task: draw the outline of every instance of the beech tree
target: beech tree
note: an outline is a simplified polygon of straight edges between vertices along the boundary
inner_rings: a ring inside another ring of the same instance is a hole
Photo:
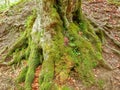
[[[90,23],[85,17],[82,13],[81,4],[81,0],[36,0],[36,10],[33,10],[33,14],[28,18],[26,25],[26,29],[24,33],[14,45],[9,49],[9,53],[7,54],[5,58],[11,55],[13,56],[13,60],[8,64],[10,65],[15,64],[20,62],[23,60],[27,60],[27,64],[23,69],[17,79],[17,82],[25,82],[25,90],[30,90],[33,88],[31,87],[34,77],[35,69],[40,65],[42,66],[39,77],[39,86],[40,90],[70,90],[75,88],[76,87],[69,86],[67,83],[68,78],[77,78],[77,80],[81,80],[84,83],[86,83],[90,85],[93,84],[97,84],[96,80],[92,72],[92,69],[102,64],[104,64],[100,62],[104,62],[102,58],[101,42],[94,30],[94,29]]]

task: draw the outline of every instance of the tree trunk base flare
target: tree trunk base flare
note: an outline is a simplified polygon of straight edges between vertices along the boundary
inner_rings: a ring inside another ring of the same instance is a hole
[[[67,81],[74,73],[77,74],[78,79],[81,80],[84,84],[89,85],[95,84],[98,85],[97,81],[96,81],[92,72],[92,69],[102,64],[100,62],[104,62],[102,58],[101,42],[98,37],[95,33],[93,28],[89,22],[82,14],[81,7],[81,0],[38,0],[35,2],[39,4],[37,4],[38,9],[37,10],[33,10],[33,14],[32,15],[28,17],[26,24],[26,29],[24,33],[20,38],[10,49],[8,54],[5,58],[9,56],[13,56],[13,60],[7,64],[11,65],[21,63],[22,60],[27,60],[27,64],[23,69],[19,75],[17,79],[17,82],[25,82],[25,90],[32,90],[32,85],[36,68],[40,65],[42,65],[41,70],[39,77],[39,86],[40,90],[70,90],[76,88],[71,86],[67,85]]]

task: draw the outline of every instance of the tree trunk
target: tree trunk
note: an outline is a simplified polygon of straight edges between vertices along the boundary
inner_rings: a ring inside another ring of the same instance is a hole
[[[8,55],[13,55],[13,59],[14,59],[9,65],[20,62],[23,58],[27,60],[28,60],[27,66],[26,66],[20,74],[18,78],[18,82],[25,81],[25,90],[30,90],[32,89],[31,85],[33,81],[34,77],[35,70],[39,65],[43,65],[42,66],[39,78],[39,86],[40,90],[56,90],[61,89],[59,90],[65,89],[69,90],[71,88],[75,88],[74,86],[70,86],[68,83],[68,78],[73,78],[77,77],[79,79],[77,80],[82,80],[83,82],[88,84],[92,84],[96,82],[93,76],[92,69],[96,67],[102,59],[101,52],[101,43],[94,31],[92,26],[90,24],[82,14],[81,4],[81,0],[36,0],[37,8],[37,15],[33,11],[33,15],[28,18],[28,21],[25,33],[24,34],[12,47]]]

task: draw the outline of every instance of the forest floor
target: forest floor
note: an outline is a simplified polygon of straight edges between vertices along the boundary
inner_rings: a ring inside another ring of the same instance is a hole
[[[96,78],[100,78],[105,81],[102,87],[103,90],[120,90],[120,7],[112,4],[110,4],[105,0],[96,0],[92,1],[88,0],[84,0],[83,3],[82,8],[84,13],[89,20],[93,22],[90,23],[94,24],[94,25],[95,28],[99,28],[103,30],[105,36],[105,40],[103,42],[103,55],[104,59],[107,63],[112,69],[110,70],[106,69],[103,67],[99,67],[93,70],[94,73]],[[14,7],[13,8],[2,13],[0,11],[0,61],[7,52],[7,48],[9,48],[16,40],[20,35],[21,30],[24,30],[25,26],[24,27],[26,19],[31,13],[31,12],[35,5],[33,2],[29,2],[24,4],[24,7],[21,8],[22,5],[21,5]],[[0,90],[18,90],[16,89],[15,88],[16,84],[15,83],[15,78],[19,73],[22,67],[20,66],[14,68],[14,67],[7,66],[0,64]],[[95,86],[93,86],[89,88],[83,87],[85,86],[80,86],[81,88],[81,90],[100,90]],[[4,52],[1,51],[4,50]]]

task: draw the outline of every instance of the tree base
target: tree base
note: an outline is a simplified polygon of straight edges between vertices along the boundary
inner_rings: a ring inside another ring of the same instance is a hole
[[[21,61],[23,60],[27,60],[27,64],[23,69],[17,79],[17,83],[24,82],[25,82],[25,90],[32,90],[32,84],[34,79],[35,73],[36,68],[40,65],[42,65],[41,70],[39,77],[39,86],[40,90],[55,90],[59,89],[64,90],[72,88],[76,88],[74,87],[70,87],[70,86],[66,84],[68,79],[72,77],[73,74],[76,74],[77,78],[87,85],[91,85],[94,84],[98,85],[92,72],[92,69],[100,65],[103,59],[102,60],[101,49],[101,42],[98,37],[95,33],[92,26],[90,24],[81,13],[81,11],[77,10],[75,11],[80,14],[78,15],[62,16],[63,11],[59,12],[58,10],[60,9],[64,9],[66,7],[62,6],[61,5],[65,2],[54,2],[59,5],[58,6],[54,7],[50,5],[50,9],[48,9],[49,5],[45,8],[49,10],[48,14],[45,13],[40,16],[40,15],[36,16],[36,10],[35,12],[34,10],[32,15],[28,17],[26,24],[26,29],[24,33],[20,38],[10,49],[8,54],[5,58],[9,56],[13,56],[13,60],[7,64],[11,65],[16,64],[23,62]],[[38,25],[42,23],[40,22],[42,15],[45,16],[46,14],[45,21],[42,22],[43,27],[42,29],[40,25]],[[73,13],[69,10],[69,14]],[[53,3],[50,1],[48,1],[48,3]],[[71,18],[75,20],[71,21]],[[40,13],[42,12],[37,12]]]

